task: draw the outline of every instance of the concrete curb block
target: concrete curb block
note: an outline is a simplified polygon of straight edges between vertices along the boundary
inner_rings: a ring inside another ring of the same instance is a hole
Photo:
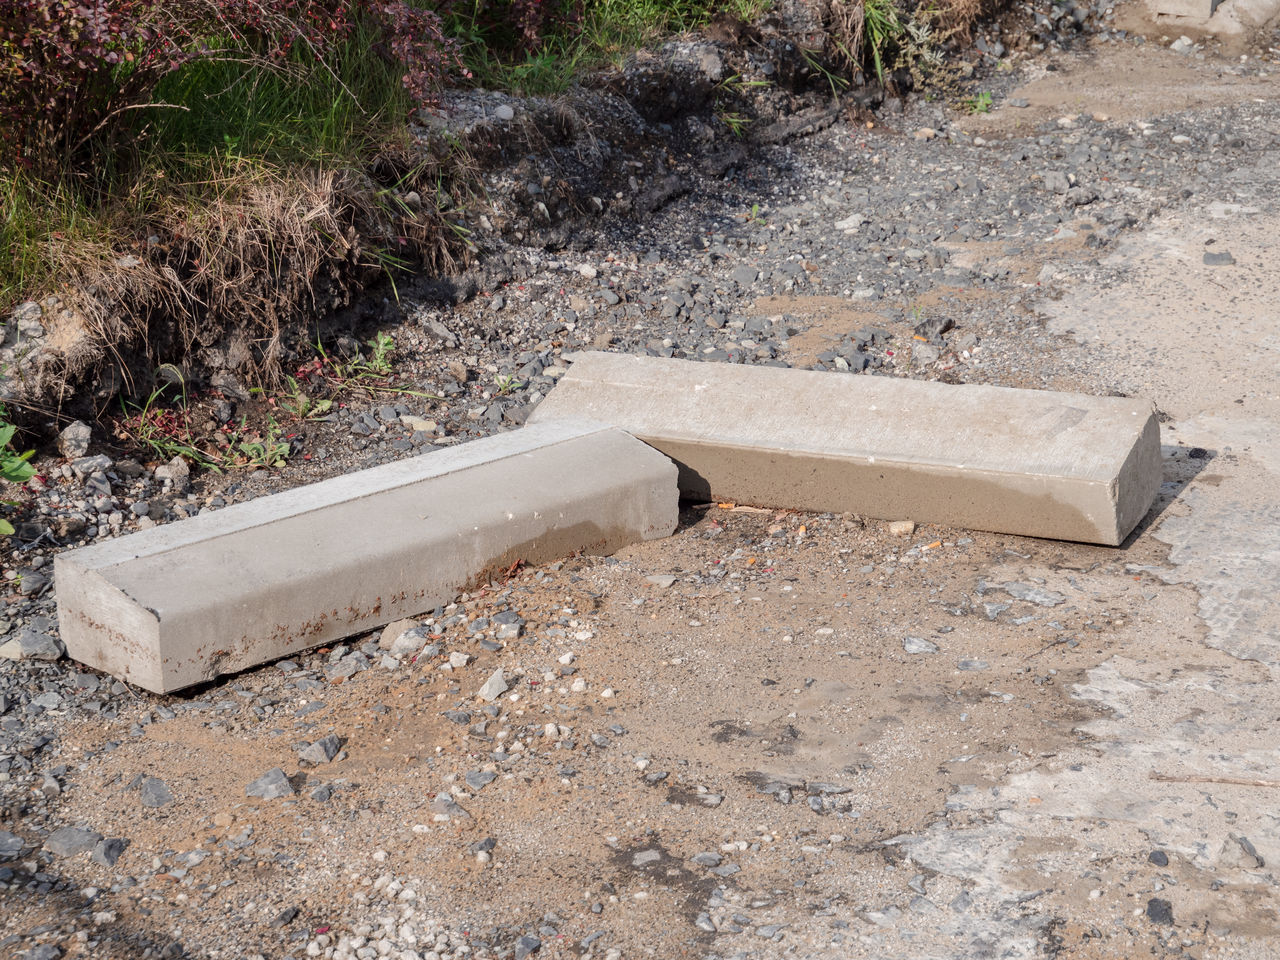
[[[514,431],[274,495],[59,555],[55,567],[61,636],[72,658],[155,692],[168,692],[340,639],[449,602],[472,583],[519,560],[536,564],[579,551],[607,554],[633,542],[671,535],[679,519],[675,467],[667,458],[620,431],[602,425],[563,420]]]
[[[981,386],[957,386],[911,380],[583,352],[530,418],[531,423],[551,422],[562,417],[588,418],[612,424],[653,445],[679,464],[681,492],[687,496],[823,512],[848,512],[886,519],[904,518],[1020,535],[1119,545],[1147,512],[1159,488],[1162,470],[1158,424],[1149,401]]]

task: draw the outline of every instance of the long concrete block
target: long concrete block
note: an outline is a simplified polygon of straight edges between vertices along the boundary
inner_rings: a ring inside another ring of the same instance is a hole
[[[62,554],[55,559],[60,634],[73,658],[155,692],[169,692],[427,611],[517,561],[542,562],[578,551],[608,554],[630,543],[671,535],[678,521],[677,469],[666,457],[614,428],[557,420],[322,482]]]
[[[1148,8],[1157,16],[1184,18],[1195,20],[1208,20],[1213,14],[1219,4],[1220,0],[1148,0]]]
[[[681,489],[686,496],[823,512],[848,512],[885,519],[905,518],[1012,534],[1119,545],[1150,508],[1162,478],[1159,432],[1152,404],[1147,401],[983,386],[958,386],[891,378],[709,363],[588,352],[581,353],[529,420],[544,423],[563,417],[584,417],[613,424],[646,441],[678,463]]]

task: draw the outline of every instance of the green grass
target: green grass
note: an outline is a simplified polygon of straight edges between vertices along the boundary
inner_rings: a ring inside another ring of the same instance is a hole
[[[102,158],[94,177],[70,176],[53,185],[0,169],[0,313],[23,299],[51,289],[63,250],[130,246],[146,235],[148,214],[166,202],[215,203],[229,181],[250,168],[286,171],[290,165],[325,166],[358,165],[380,146],[409,142],[406,123],[412,104],[401,83],[401,69],[374,53],[372,32],[359,22],[328,67],[300,53],[279,73],[228,60],[194,62],[165,78],[153,99],[170,107],[146,109],[141,137],[130,150]]]
[[[70,251],[105,261],[114,250],[135,249],[150,234],[154,212],[177,202],[196,208],[216,204],[235,179],[259,170],[287,177],[290,169],[360,167],[379,147],[410,144],[407,122],[413,106],[402,86],[400,65],[382,57],[372,30],[360,22],[326,67],[300,51],[280,73],[229,60],[193,62],[164,79],[153,100],[167,106],[138,111],[144,134],[128,149],[102,157],[90,174],[72,175],[52,185],[0,168],[0,311],[7,311],[22,300],[53,292]],[[769,0],[592,0],[578,29],[546,37],[533,53],[516,53],[512,37],[486,36],[466,1],[456,5],[449,25],[462,44],[464,59],[478,84],[530,93],[553,93],[565,89],[584,69],[616,63],[640,48],[669,35],[700,27],[722,12],[750,20],[768,5]]]
[[[546,36],[535,51],[516,55],[501,39],[485,34],[472,9],[463,3],[456,7],[450,27],[463,44],[463,59],[478,84],[488,87],[512,89],[527,94],[553,94],[564,90],[586,69],[618,64],[634,52],[667,36],[703,27],[716,15],[723,13],[750,21],[769,6],[769,0],[600,0],[587,4],[584,21],[572,35]]]
[[[47,288],[56,268],[55,248],[61,244],[77,244],[102,235],[103,225],[80,197],[66,185],[52,186],[36,182],[21,174],[10,176],[0,173],[0,314],[6,313],[23,300]]]
[[[154,110],[155,132],[149,152],[154,160],[177,157],[180,163],[199,163],[199,157],[222,154],[274,163],[332,161],[351,161],[404,125],[412,104],[401,83],[401,68],[377,55],[374,32],[358,21],[329,68],[302,53],[294,56],[283,72],[270,72],[233,61],[199,61],[164,79],[155,100],[189,108]]]

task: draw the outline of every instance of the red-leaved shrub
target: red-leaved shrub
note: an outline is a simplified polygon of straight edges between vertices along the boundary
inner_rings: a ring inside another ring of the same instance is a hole
[[[440,12],[453,31],[471,41],[482,44],[490,55],[501,57],[519,56],[536,52],[550,36],[572,34],[580,24],[583,16],[584,0],[447,0],[439,5]]]
[[[165,76],[198,59],[210,57],[241,59],[267,69],[282,66],[297,47],[304,47],[307,56],[323,62],[349,34],[354,18],[368,15],[384,33],[385,45],[403,64],[405,86],[419,103],[428,103],[451,68],[457,64],[455,45],[445,37],[436,11],[399,0],[21,0],[0,0],[0,122],[6,134],[0,138],[0,170],[25,170],[49,179],[110,157],[121,141],[136,133],[138,111],[153,105],[156,87]]]

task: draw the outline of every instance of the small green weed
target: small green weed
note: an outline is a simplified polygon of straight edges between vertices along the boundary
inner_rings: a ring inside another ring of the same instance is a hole
[[[834,72],[820,60],[821,51],[801,50],[802,54],[806,62],[813,71],[823,77],[830,89],[833,99],[838,98],[839,94],[849,87],[850,81],[846,78]]]
[[[251,468],[279,467],[284,466],[291,452],[290,443],[282,435],[278,425],[274,420],[270,420],[267,429],[256,440],[239,440],[233,449],[240,455],[236,459],[236,466]],[[242,418],[241,430],[245,430],[245,423]]]
[[[390,335],[380,330],[366,345],[370,348],[371,353],[367,361],[363,365],[364,370],[378,376],[388,376],[392,371],[390,359],[395,350],[395,341]]]
[[[323,384],[323,389],[316,392],[327,394],[322,400],[311,400],[310,416],[317,417],[325,415],[339,396],[351,391],[361,391],[369,395],[390,394],[433,400],[442,399],[437,395],[395,385],[392,360],[396,347],[394,339],[386,332],[379,332],[366,344],[370,352],[349,361],[344,361],[329,354],[318,340],[314,345],[317,356],[297,369],[297,379],[289,378],[290,392],[279,403],[281,408],[295,415],[298,395],[309,396],[302,382]],[[294,409],[287,408],[289,403],[295,403]]]
[[[762,88],[772,86],[769,80],[747,80],[739,74],[734,74],[724,78],[716,84],[716,89],[721,92],[731,94],[742,94],[751,89]]]
[[[512,375],[501,375],[495,378],[495,385],[497,389],[497,396],[505,396],[523,387],[524,383]]]
[[[751,118],[747,117],[742,114],[732,111],[726,111],[722,110],[717,112],[717,117],[728,126],[733,135],[737,137],[741,137],[751,122]]]
[[[13,450],[11,444],[17,428],[13,425],[7,422],[7,412],[0,405],[0,479],[7,483],[20,484],[30,480],[35,474],[35,467],[28,462],[33,454],[30,450],[20,454]],[[7,520],[0,517],[0,536],[12,535],[14,528]],[[12,501],[0,500],[0,505],[9,506],[15,505]]]
[[[274,399],[274,405],[297,420],[320,419],[330,412],[333,402],[331,398],[312,398],[297,379],[291,376],[286,376],[287,391],[280,396]]]
[[[985,114],[990,112],[992,105],[992,94],[988,91],[984,91],[974,96],[966,99],[962,101],[962,106],[971,114]]]

